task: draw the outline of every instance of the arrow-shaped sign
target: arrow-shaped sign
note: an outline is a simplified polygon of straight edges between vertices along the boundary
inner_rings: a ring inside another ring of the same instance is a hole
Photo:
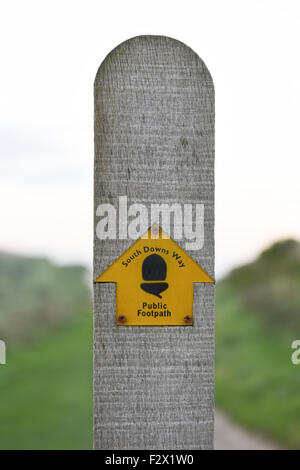
[[[158,226],[154,225],[95,280],[95,282],[108,283],[113,282],[117,284],[116,292],[117,320],[117,325],[141,325],[145,326],[180,325],[193,325],[193,283],[214,283],[213,279],[173,240]]]

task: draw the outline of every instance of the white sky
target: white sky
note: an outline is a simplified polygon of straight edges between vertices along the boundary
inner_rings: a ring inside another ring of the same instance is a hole
[[[219,276],[232,267],[250,260],[271,242],[284,237],[300,238],[299,195],[300,151],[299,132],[300,85],[300,2],[296,0],[204,0],[98,1],[83,0],[11,1],[1,2],[0,19],[0,155],[0,195],[1,215],[0,248],[14,252],[48,256],[59,262],[82,262],[91,265],[93,228],[92,221],[93,126],[93,82],[98,66],[110,50],[126,39],[141,34],[161,34],[179,39],[194,49],[206,63],[213,76],[216,90],[216,269]]]

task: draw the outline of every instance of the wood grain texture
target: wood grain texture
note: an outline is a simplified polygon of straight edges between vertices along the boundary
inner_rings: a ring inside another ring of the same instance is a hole
[[[129,204],[140,201],[150,209],[150,203],[205,203],[205,243],[201,250],[188,253],[214,278],[214,91],[211,77],[203,61],[187,46],[171,38],[156,36],[140,36],[122,43],[108,55],[98,70],[95,82],[95,167],[94,192],[95,210],[100,203],[109,202],[117,207],[119,196],[127,195]],[[214,394],[214,286],[210,284],[196,284],[194,290],[194,327],[116,327],[115,322],[115,284],[94,284],[94,414],[95,418],[94,443],[96,449],[209,449],[213,448]],[[94,238],[94,280],[102,272],[132,244],[131,240],[101,240]],[[177,242],[185,250],[184,242]]]

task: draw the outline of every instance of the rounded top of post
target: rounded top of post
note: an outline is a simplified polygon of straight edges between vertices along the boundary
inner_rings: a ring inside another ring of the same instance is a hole
[[[203,80],[209,88],[214,89],[213,81],[210,72],[202,59],[189,46],[178,40],[166,36],[152,35],[141,35],[129,39],[121,43],[117,46],[108,54],[99,67],[94,82],[95,88],[101,83],[103,76],[107,76],[108,69],[112,73],[115,67],[125,67],[134,68],[138,74],[138,67],[142,71],[146,66],[151,67],[161,67],[162,74],[164,71],[164,66],[170,66],[192,69],[203,77]]]

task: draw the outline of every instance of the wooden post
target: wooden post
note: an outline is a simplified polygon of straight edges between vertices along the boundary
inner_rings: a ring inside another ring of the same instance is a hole
[[[120,211],[120,204],[143,204],[151,213],[151,204],[183,204],[201,205],[204,210],[204,238],[199,249],[187,251],[186,237],[176,241],[213,279],[214,275],[214,92],[212,79],[203,61],[186,45],[170,38],[157,36],[140,36],[124,42],[109,54],[99,68],[95,82],[95,162],[94,195],[95,207],[94,280],[132,245],[133,240],[129,239],[124,218],[125,210]],[[116,289],[114,284],[98,284],[94,284],[94,414],[95,418],[94,443],[96,449],[213,449],[214,397],[214,284],[194,284],[193,326],[121,326],[116,323]],[[104,213],[99,208],[115,207],[109,215],[118,218],[106,240],[99,232],[99,221]],[[170,228],[172,237],[177,226],[172,218]]]

